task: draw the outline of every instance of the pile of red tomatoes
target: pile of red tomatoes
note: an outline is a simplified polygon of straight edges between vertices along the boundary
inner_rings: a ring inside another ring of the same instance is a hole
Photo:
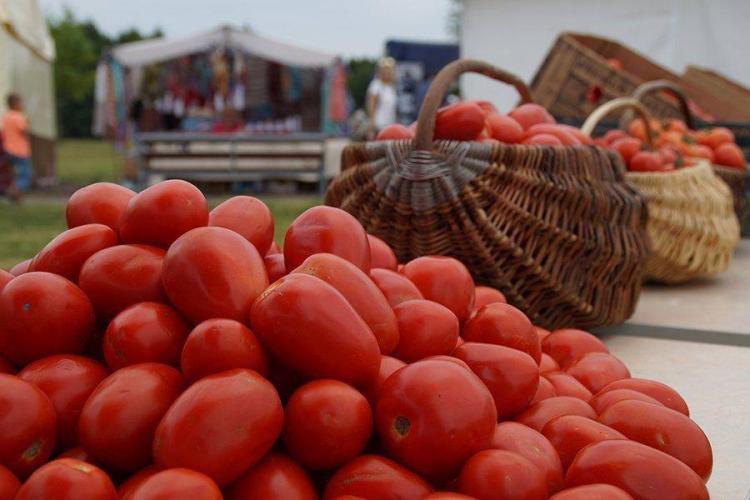
[[[0,277],[0,499],[35,499],[339,499],[704,499],[713,461],[710,444],[676,391],[660,382],[632,377],[625,365],[594,335],[575,329],[546,330],[536,327],[495,289],[475,285],[465,266],[454,258],[425,256],[400,265],[388,244],[368,234],[352,216],[336,208],[318,206],[305,211],[288,228],[282,251],[273,243],[274,219],[265,204],[252,197],[236,196],[210,211],[202,193],[189,183],[173,179],[136,193],[112,184],[95,184],[75,192],[67,206],[68,229],[32,258]]]

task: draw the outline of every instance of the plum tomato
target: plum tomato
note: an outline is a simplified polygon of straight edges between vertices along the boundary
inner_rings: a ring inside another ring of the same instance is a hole
[[[606,353],[593,352],[585,355],[576,361],[566,369],[566,373],[573,376],[591,392],[596,393],[602,388],[611,382],[622,379],[630,378],[630,372],[623,362],[614,356]]]
[[[109,477],[104,471],[89,463],[71,458],[61,458],[50,462],[37,469],[26,481],[19,490],[15,500],[33,500],[51,498],[58,500],[117,500],[118,496],[114,485]]]
[[[532,103],[527,103],[519,106],[507,114],[521,125],[525,131],[527,130],[536,124],[544,123],[551,124],[555,123],[555,120],[549,112],[545,108],[540,105]]]
[[[423,498],[423,500],[477,500],[473,497],[459,493],[451,492],[435,492]]]
[[[15,276],[8,272],[0,269],[0,291],[1,293],[3,289]]]
[[[402,500],[423,498],[433,490],[429,483],[415,473],[393,461],[377,455],[362,455],[340,468],[331,478],[327,484],[323,496],[323,500],[333,500],[338,497],[347,496],[361,497],[370,500]]]
[[[214,208],[209,214],[209,226],[223,227],[236,232],[253,244],[261,255],[265,255],[268,251],[273,240],[274,232],[274,218],[269,208],[262,200],[249,196],[234,196]]]
[[[491,449],[502,449],[516,453],[526,458],[539,468],[545,475],[548,492],[552,493],[559,490],[563,487],[563,474],[564,470],[557,452],[547,438],[539,432],[524,425],[514,422],[502,422],[497,425],[491,445]]]
[[[379,131],[377,135],[375,140],[381,141],[382,140],[388,140],[411,139],[413,138],[413,132],[407,127],[401,124],[392,124],[385,127]]]
[[[126,500],[155,500],[178,499],[203,500],[222,500],[223,496],[217,484],[209,477],[203,473],[185,468],[169,468],[155,473],[136,486],[129,494]]]
[[[672,388],[667,385],[660,382],[646,379],[631,378],[614,381],[610,383],[601,389],[597,394],[598,395],[614,390],[621,389],[628,389],[640,392],[655,399],[665,406],[680,412],[689,417],[689,409],[684,399]]]
[[[555,372],[560,371],[560,367],[554,359],[545,353],[542,352],[539,365],[539,370],[541,374],[545,374],[551,372]]]
[[[59,275],[74,282],[78,280],[79,273],[84,263],[90,256],[103,249],[117,245],[118,237],[114,230],[107,226],[100,224],[86,224],[66,231],[57,236],[40,251],[34,258],[29,267],[30,272],[38,271],[51,273]]]
[[[494,449],[488,449],[477,453],[466,462],[461,471],[458,480],[458,490],[462,493],[478,498],[490,500],[514,499],[531,500],[543,500],[547,498],[547,485],[543,471],[528,459],[517,453],[511,451]]]
[[[0,464],[0,500],[14,500],[17,492],[21,485],[20,481],[18,479],[11,471],[4,466]]]
[[[586,354],[593,352],[609,353],[609,351],[602,341],[593,335],[582,330],[574,329],[560,329],[554,331],[542,341],[542,351],[551,356],[559,365],[564,370]]]
[[[623,490],[614,486],[606,484],[589,484],[581,486],[565,489],[550,497],[549,500],[634,500],[632,496]]]
[[[501,142],[511,144],[520,143],[524,136],[524,129],[516,120],[504,114],[494,113],[488,113],[485,119],[485,126],[489,131],[491,137]]]
[[[485,118],[482,109],[474,102],[465,101],[446,106],[438,110],[435,120],[434,131],[434,137],[437,139],[467,141],[474,140],[482,131],[485,125]]]
[[[543,342],[551,333],[550,331],[544,328],[535,325],[534,328],[539,338],[540,342]]]
[[[227,500],[275,499],[294,500],[317,500],[318,496],[315,488],[306,471],[299,465],[286,455],[276,453],[270,454],[246,472],[228,488]]]
[[[122,500],[130,500],[133,491],[149,478],[161,471],[165,469],[153,464],[133,474],[120,484],[118,488],[118,497]]]
[[[367,236],[370,249],[371,261],[371,269],[380,268],[396,271],[398,266],[397,258],[392,248],[383,240],[373,235],[369,234]]]
[[[500,303],[491,303],[479,310],[464,326],[462,336],[467,342],[477,342],[501,345],[519,350],[530,355],[538,365],[541,355],[540,342],[533,325],[526,315],[518,309],[508,304]]]
[[[557,371],[559,372],[550,372],[543,375],[554,387],[555,391],[558,396],[569,396],[578,398],[584,401],[589,402],[592,397],[592,393],[582,384],[575,378],[566,373]]]
[[[592,408],[584,401],[580,399],[568,396],[557,396],[537,402],[533,404],[525,411],[514,420],[528,426],[540,432],[548,422],[557,417],[564,415],[577,415],[596,420],[596,415]]]
[[[503,293],[493,288],[486,286],[475,286],[475,296],[474,313],[484,306],[491,303],[508,303]]]
[[[287,274],[285,266],[283,254],[279,253],[264,255],[264,264],[268,275],[269,283],[273,283],[282,277]]]
[[[385,296],[391,307],[395,307],[402,302],[409,300],[422,299],[424,298],[418,288],[406,277],[394,271],[384,269],[376,268],[371,270],[370,275],[371,278]]]
[[[122,217],[129,202],[137,194],[131,190],[116,184],[105,182],[98,182],[79,189],[71,195],[66,205],[66,221],[69,228],[95,223],[105,225],[118,232]]]
[[[18,276],[27,272],[31,263],[32,259],[27,259],[20,262],[15,265],[9,269],[9,273],[14,276]]]
[[[406,263],[401,273],[414,283],[425,298],[441,304],[451,310],[462,323],[468,319],[473,309],[475,300],[475,288],[473,280],[467,268],[461,262],[454,258],[441,256],[423,256]]]
[[[586,446],[596,442],[613,439],[627,439],[624,435],[617,431],[592,419],[576,415],[564,415],[550,420],[543,428],[541,432],[552,445],[557,452],[564,468],[567,469],[579,451]]]
[[[557,396],[556,390],[549,380],[548,380],[542,376],[539,379],[539,384],[536,392],[533,398],[529,404],[530,406],[540,401],[551,398]]]
[[[376,402],[383,384],[387,378],[399,369],[405,366],[407,364],[400,360],[390,356],[381,355],[380,367],[378,375],[371,383],[366,386],[363,392],[373,408],[374,408]]]
[[[406,362],[411,362],[431,356],[449,354],[454,350],[459,334],[459,322],[455,315],[446,307],[438,303],[426,300],[417,299],[403,302],[393,308],[398,322],[399,339],[398,347],[392,356]]]
[[[610,406],[620,401],[627,400],[637,400],[642,401],[660,406],[664,406],[661,402],[643,393],[629,389],[616,389],[605,392],[597,393],[589,402],[589,403],[598,415],[600,414]]]
[[[69,449],[59,454],[56,458],[70,458],[93,464],[98,466],[94,457],[93,457],[81,447],[77,445],[77,447]]]

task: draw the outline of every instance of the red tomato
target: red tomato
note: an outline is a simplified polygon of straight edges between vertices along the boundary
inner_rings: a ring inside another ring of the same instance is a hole
[[[522,311],[508,304],[494,303],[487,305],[478,311],[464,326],[462,337],[468,342],[480,342],[501,345],[522,351],[530,355],[538,365],[541,358],[541,349],[540,342],[533,325]]]
[[[491,137],[505,143],[519,143],[523,140],[524,134],[524,129],[516,120],[508,116],[495,112],[486,115],[486,126],[489,130]]]
[[[475,498],[470,496],[452,492],[436,492],[424,497],[424,500],[476,500]]]
[[[741,169],[745,169],[746,161],[743,152],[735,143],[726,143],[718,146],[715,150],[715,162],[721,165]]]
[[[179,237],[170,247],[164,260],[162,275],[164,288],[170,300],[180,312],[195,323],[213,318],[220,317],[242,321],[246,320],[253,302],[269,284],[263,260],[255,247],[237,233],[221,227],[206,227],[192,230]]]
[[[539,370],[541,374],[544,374],[552,372],[560,371],[560,368],[557,362],[550,356],[542,352],[539,365]]]
[[[57,458],[70,458],[97,465],[96,461],[89,453],[85,451],[82,447],[78,446],[78,447],[68,449],[64,452],[59,454]]]
[[[478,452],[467,461],[461,471],[458,481],[458,488],[460,492],[478,498],[492,500],[516,499],[521,500],[543,500],[547,498],[547,486],[544,474],[537,466],[526,458],[514,452],[503,450],[492,449]]]
[[[698,142],[715,150],[721,145],[727,143],[735,143],[735,138],[734,134],[730,129],[723,127],[716,127],[711,129],[699,131],[697,138]]]
[[[256,198],[248,196],[235,196],[220,204],[210,212],[208,225],[227,228],[238,233],[255,246],[260,255],[265,255],[268,251],[273,240],[274,232],[274,219],[270,210],[264,202]]]
[[[27,272],[32,260],[33,259],[28,259],[18,263],[8,271],[14,276],[18,276]]]
[[[597,396],[610,391],[618,389],[630,389],[647,395],[655,399],[667,407],[689,416],[689,410],[685,401],[675,390],[663,383],[646,379],[630,378],[616,381],[609,384],[600,390]]]
[[[474,292],[474,282],[467,268],[459,261],[451,257],[435,256],[424,256],[413,260],[405,265],[402,274],[414,283],[425,298],[441,304],[451,310],[458,318],[461,323],[469,318],[473,309],[475,299]]]
[[[658,152],[640,151],[632,156],[628,163],[628,168],[630,171],[643,172],[653,172],[663,170],[663,163],[661,157]]]
[[[287,274],[283,254],[279,253],[275,253],[264,256],[264,262],[265,268],[268,275],[269,283],[273,283],[282,277]]]
[[[540,401],[551,398],[557,396],[556,390],[550,381],[543,377],[539,377],[539,383],[538,388],[533,398],[529,404],[530,406]]]
[[[178,366],[183,344],[190,330],[189,326],[176,310],[166,305],[154,302],[142,302],[129,307],[117,315],[110,323],[104,335],[103,342],[104,355],[110,370],[116,370],[133,364],[150,362]]]
[[[90,256],[105,248],[111,247],[117,244],[117,234],[110,227],[100,224],[86,224],[66,231],[57,236],[38,253],[29,266],[29,271],[40,271],[54,273],[75,282],[84,263]]]
[[[609,353],[609,351],[601,340],[587,332],[575,329],[561,329],[554,331],[548,336],[544,340],[542,344],[542,350],[553,358],[560,366],[563,370],[568,368],[571,364],[590,352],[600,352]]]
[[[253,499],[264,500],[278,499],[291,500],[317,500],[318,496],[314,486],[306,471],[286,455],[278,454],[270,454],[245,473],[231,485],[226,496],[227,500],[249,500]]]
[[[677,411],[661,406],[637,400],[628,400],[612,404],[599,417],[599,421],[623,434],[630,439],[660,450],[678,459],[693,469],[706,482],[711,474],[713,459],[711,445],[700,427],[688,417]]]
[[[618,139],[628,137],[625,131],[618,129],[614,129],[606,132],[603,138],[606,144],[611,144]]]
[[[137,194],[131,190],[116,184],[105,182],[98,182],[79,189],[69,198],[66,207],[66,220],[69,228],[95,223],[106,225],[115,231],[119,230],[121,219],[129,202]]]
[[[581,141],[573,134],[568,130],[564,129],[561,125],[541,123],[540,124],[536,124],[528,128],[525,133],[525,136],[530,138],[538,135],[547,134],[556,137],[564,145],[580,145]]]
[[[12,472],[2,465],[0,465],[0,500],[14,500],[16,493],[22,484],[19,481]]]
[[[382,354],[391,354],[399,342],[399,324],[393,310],[383,294],[368,276],[355,265],[344,259],[333,254],[322,253],[309,256],[299,268],[295,269],[292,273],[302,273],[314,276],[328,283],[342,294],[368,326],[376,338]]]
[[[287,231],[284,243],[284,253],[286,268],[290,270],[297,268],[310,256],[317,253],[330,253],[346,259],[368,274],[371,264],[370,249],[366,232],[360,223],[351,215],[341,209],[325,206],[317,206],[307,210],[294,220]]]
[[[566,474],[566,483],[568,487],[586,484],[603,483],[610,484],[621,488],[639,500],[672,500],[685,499],[708,500],[709,496],[704,483],[694,471],[678,460],[660,451],[630,440],[608,440],[590,445],[579,452]]]
[[[676,149],[673,145],[668,144],[660,147],[658,150],[662,163],[666,166],[667,165],[673,164],[677,161],[678,157],[678,153]]]
[[[389,377],[383,385],[376,407],[376,425],[382,444],[387,451],[401,463],[429,478],[443,480],[456,474],[464,462],[475,453],[489,446],[496,426],[497,416],[492,395],[477,376],[457,363],[435,358],[416,362],[399,370]]]
[[[379,131],[376,137],[377,141],[387,140],[413,139],[414,136],[411,130],[407,127],[403,125],[399,124],[392,124],[385,127]]]
[[[595,395],[589,402],[589,403],[596,412],[598,414],[600,414],[610,406],[620,401],[627,400],[637,400],[661,406],[664,406],[661,402],[643,393],[629,389],[616,389],[605,392],[601,392]]]
[[[370,250],[371,260],[371,265],[372,269],[379,268],[388,269],[396,271],[398,266],[398,260],[392,248],[383,240],[373,235],[369,234],[367,236]]]
[[[597,392],[602,388],[611,382],[622,379],[630,378],[630,373],[624,363],[614,356],[606,353],[593,352],[585,355],[576,361],[567,368],[566,372],[574,377],[593,393]]]
[[[522,129],[527,130],[535,124],[546,123],[550,124],[555,123],[555,120],[544,107],[533,103],[527,103],[519,106],[510,112],[509,116],[519,123],[524,128]]]
[[[0,357],[0,374],[14,374],[16,373],[16,369],[11,363],[1,356]]]
[[[90,299],[98,316],[103,319],[109,319],[128,307],[140,302],[163,302],[167,300],[162,286],[161,273],[165,251],[159,248],[142,245],[120,245],[97,252],[84,263],[79,278],[79,285]]]
[[[253,305],[251,315],[253,330],[268,349],[280,362],[309,378],[332,378],[356,385],[365,386],[377,376],[380,360],[380,351],[375,337],[370,329],[340,292],[323,280],[306,274],[299,273],[286,276],[267,289]]]
[[[406,363],[398,359],[384,355],[383,354],[381,357],[379,372],[377,378],[372,381],[365,389],[362,393],[366,396],[372,407],[374,407],[380,393],[382,386],[387,378],[400,368],[406,366]]]
[[[16,365],[21,366],[40,358],[55,354],[83,352],[93,332],[95,325],[94,312],[90,301],[80,288],[64,278],[54,274],[43,272],[30,272],[13,279],[0,293],[0,354]]]
[[[578,128],[570,125],[564,124],[558,124],[557,126],[562,130],[566,131],[572,135],[582,144],[589,145],[593,145],[594,143],[593,139],[589,135],[585,134]]]
[[[215,482],[208,476],[199,472],[185,468],[170,468],[156,473],[147,478],[133,489],[127,500],[160,500],[179,499],[202,500],[223,500],[221,491]]]
[[[535,135],[531,136],[523,140],[522,144],[529,145],[537,145],[560,146],[564,146],[563,142],[556,136],[548,133],[539,133]]]
[[[271,244],[269,249],[266,253],[265,255],[282,254],[283,254],[283,252],[274,239]]]
[[[586,387],[573,377],[563,372],[550,372],[544,374],[544,378],[550,381],[554,388],[557,395],[560,396],[569,396],[577,398],[587,402],[592,398],[592,394]]]
[[[541,431],[557,452],[565,469],[569,467],[578,452],[587,445],[601,441],[615,439],[628,439],[623,434],[592,419],[577,415],[565,415],[551,419]]]
[[[126,480],[119,485],[118,491],[118,495],[121,500],[130,500],[132,497],[132,492],[145,481],[157,473],[164,469],[156,465],[151,465],[143,469],[132,475]]]
[[[626,164],[630,164],[631,159],[642,149],[642,142],[638,139],[634,137],[622,137],[611,142],[609,147],[620,154]]]
[[[178,237],[194,228],[205,226],[209,223],[208,205],[201,191],[191,184],[182,180],[167,180],[145,189],[130,200],[121,220],[119,231],[121,240],[126,243],[140,243],[165,248],[169,247]]]
[[[550,497],[549,500],[634,500],[632,496],[623,490],[614,486],[605,484],[590,484],[563,490]]]
[[[36,386],[12,375],[0,374],[0,435],[0,464],[6,467],[20,477],[25,477],[47,460],[53,450],[55,441],[56,417],[54,408],[48,397]]]
[[[485,122],[484,114],[482,110],[476,103],[470,102],[459,102],[442,108],[438,111],[435,121],[434,136],[437,139],[468,141],[474,140],[484,128]]]
[[[503,422],[498,424],[491,445],[492,449],[501,449],[517,453],[530,461],[544,473],[548,492],[552,493],[559,490],[563,487],[563,468],[556,450],[543,434],[524,425],[514,422]]]
[[[367,443],[372,432],[373,423],[372,412],[366,398],[354,388],[342,382],[324,379],[310,382],[297,389],[287,403],[285,417],[284,442],[289,453],[307,469],[318,470],[329,470],[353,459],[361,453]]]
[[[711,162],[715,162],[715,156],[714,152],[710,147],[701,145],[695,145],[695,144],[688,147],[686,154],[693,157],[706,159]]]
[[[580,399],[568,396],[555,396],[557,397],[548,398],[533,404],[523,413],[514,420],[528,426],[540,432],[548,422],[557,417],[565,415],[577,415],[595,420],[596,415],[592,408],[584,401]]]
[[[165,414],[155,434],[153,447],[155,462],[165,467],[186,467],[206,474],[223,487],[233,481],[266,454],[281,433],[284,417],[279,395],[273,385],[254,371],[243,369],[235,369],[206,377],[198,381],[182,393]]]
[[[489,390],[494,400],[499,419],[505,419],[524,410],[536,393],[539,380],[539,368],[531,357],[523,352],[503,346],[470,342],[466,342],[456,349],[453,356],[466,362],[470,368],[482,381]]]
[[[371,278],[382,292],[392,307],[396,306],[400,303],[409,300],[420,299],[424,298],[418,288],[409,279],[398,273],[390,270],[376,268],[371,270],[370,275]]]
[[[33,384],[44,392],[50,400],[55,410],[57,418],[57,435],[56,442],[58,449],[72,447],[78,443],[77,428],[80,413],[87,399],[97,386],[109,373],[105,367],[93,360],[82,356],[68,355],[57,355],[40,359],[28,365],[18,374],[19,378]]]
[[[14,277],[12,274],[6,271],[2,270],[0,270],[0,291],[1,293],[3,289]]]
[[[269,370],[268,360],[262,346],[259,341],[249,329],[239,322],[228,319],[210,319],[199,324],[189,334],[182,350],[180,366],[187,381],[192,382],[209,375],[236,368],[245,368],[253,370],[266,377]]]
[[[543,340],[551,334],[551,332],[550,331],[544,328],[535,325],[534,328],[539,338],[540,342],[545,341]]]
[[[472,102],[478,105],[485,115],[486,116],[491,113],[497,113],[498,111],[496,107],[492,102],[484,100],[473,100]]]
[[[148,465],[152,460],[151,447],[157,425],[167,410],[180,393],[183,385],[180,373],[172,367],[154,363],[143,363],[122,368],[102,381],[87,400],[81,412],[78,425],[78,433],[82,447],[99,462],[110,468],[127,472],[135,471]]]
[[[411,362],[431,356],[451,353],[455,347],[459,334],[459,322],[455,315],[448,308],[438,303],[426,300],[417,299],[403,302],[393,308],[398,322],[398,329],[400,336],[398,347],[393,356],[406,362]]]
[[[491,303],[508,303],[503,293],[493,288],[485,286],[475,286],[475,296],[474,313],[484,306]]]
[[[97,467],[89,463],[69,458],[63,458],[52,461],[38,469],[30,476],[17,493],[16,500],[35,500],[48,498],[58,500],[117,500],[118,496],[115,487],[107,474]]]
[[[332,500],[337,497],[346,495],[357,496],[371,500],[405,500],[423,498],[432,491],[432,487],[421,477],[395,462],[383,457],[375,455],[362,455],[340,468],[330,479],[325,489],[323,496],[323,500]]]

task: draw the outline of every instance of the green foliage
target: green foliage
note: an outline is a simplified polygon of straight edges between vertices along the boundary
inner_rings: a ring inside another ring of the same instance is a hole
[[[373,59],[362,58],[349,60],[348,87],[349,91],[353,99],[356,108],[364,108],[367,88],[375,73],[377,61]]]

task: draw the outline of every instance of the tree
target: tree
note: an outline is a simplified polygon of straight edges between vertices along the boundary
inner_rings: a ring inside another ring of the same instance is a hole
[[[348,88],[354,102],[355,108],[364,108],[367,88],[375,73],[377,61],[373,59],[360,58],[358,59],[353,59],[349,61]]]

